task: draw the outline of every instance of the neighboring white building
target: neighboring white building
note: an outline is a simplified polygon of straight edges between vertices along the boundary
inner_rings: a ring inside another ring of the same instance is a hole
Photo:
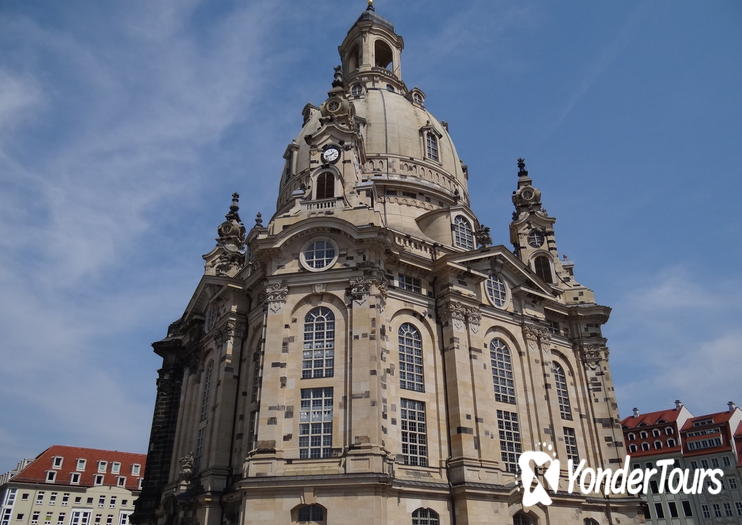
[[[147,455],[112,451],[62,446],[52,446],[22,468],[19,472],[0,487],[0,525],[126,525],[140,491]]]

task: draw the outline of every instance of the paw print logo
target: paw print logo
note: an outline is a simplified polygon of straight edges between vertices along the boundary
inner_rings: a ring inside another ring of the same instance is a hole
[[[522,505],[526,507],[532,506],[540,503],[549,506],[553,501],[540,481],[536,476],[535,468],[543,467],[547,465],[544,477],[549,489],[554,493],[558,488],[560,469],[560,462],[557,458],[552,443],[536,443],[542,450],[524,452],[519,456],[518,464],[521,471],[521,481],[523,489]]]

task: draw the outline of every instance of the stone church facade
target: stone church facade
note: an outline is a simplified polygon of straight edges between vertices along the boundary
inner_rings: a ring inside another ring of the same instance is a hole
[[[488,231],[471,209],[467,169],[458,156],[446,126],[427,110],[423,91],[405,86],[401,73],[402,36],[370,7],[358,18],[339,47],[341,61],[327,98],[320,106],[305,105],[301,133],[286,147],[275,214],[265,224],[259,215],[248,232],[240,218],[237,194],[218,232],[217,246],[205,256],[205,272],[182,317],[170,326],[166,337],[152,346],[164,362],[159,374],[145,482],[132,522],[139,524],[399,524],[432,525],[625,524],[641,522],[638,499],[556,493],[551,506],[522,507],[517,475],[518,453],[551,442],[560,459],[581,458],[594,467],[619,467],[625,453],[602,329],[611,309],[597,304],[592,291],[575,280],[572,263],[559,256],[553,225],[523,162],[519,159],[510,236],[513,248],[491,244]]]

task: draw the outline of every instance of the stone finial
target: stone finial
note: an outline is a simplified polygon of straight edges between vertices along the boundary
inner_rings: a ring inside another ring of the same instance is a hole
[[[492,244],[492,239],[490,233],[490,228],[482,225],[475,231],[475,236],[480,246],[488,246]]]
[[[334,69],[333,79],[332,86],[335,87],[341,87],[344,85],[344,81],[342,73],[342,69],[341,66],[335,66]]]
[[[231,205],[228,213],[224,216],[228,220],[235,220],[239,221],[240,219],[238,214],[239,208],[239,194],[235,192],[232,195],[232,200]]]
[[[260,212],[259,211],[256,215],[255,220],[255,226],[260,227],[264,226],[263,225],[262,213]]]
[[[633,407],[633,417],[638,418],[639,416],[639,409],[635,407],[634,409]]]
[[[519,169],[518,173],[519,177],[527,177],[528,175],[528,171],[524,168],[526,167],[525,160],[524,158],[518,158],[517,161],[517,165]]]
[[[679,411],[684,405],[682,401],[680,400],[675,400],[675,409]]]
[[[368,0],[367,3],[367,10],[371,11],[375,11],[374,2],[374,0]]]

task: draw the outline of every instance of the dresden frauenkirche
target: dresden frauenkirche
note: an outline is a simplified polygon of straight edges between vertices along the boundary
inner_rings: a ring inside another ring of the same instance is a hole
[[[183,314],[152,347],[161,358],[144,487],[131,520],[136,524],[261,525],[317,524],[506,525],[596,525],[640,523],[641,508],[638,498],[569,493],[565,488],[567,459],[583,459],[594,468],[621,468],[625,452],[602,326],[608,319],[611,308],[597,304],[592,290],[577,282],[572,263],[558,253],[553,218],[542,208],[542,197],[520,158],[513,170],[513,217],[509,227],[511,246],[495,245],[471,208],[467,166],[461,162],[445,124],[429,112],[423,90],[407,87],[401,76],[402,36],[369,5],[352,26],[339,47],[340,59],[326,101],[303,107],[303,127],[285,150],[275,213],[265,221],[258,215],[249,230],[242,224],[236,193],[213,248],[205,257],[205,271]],[[552,504],[524,507],[518,462],[520,452],[538,449],[548,442],[561,462],[561,485],[551,494]]]

